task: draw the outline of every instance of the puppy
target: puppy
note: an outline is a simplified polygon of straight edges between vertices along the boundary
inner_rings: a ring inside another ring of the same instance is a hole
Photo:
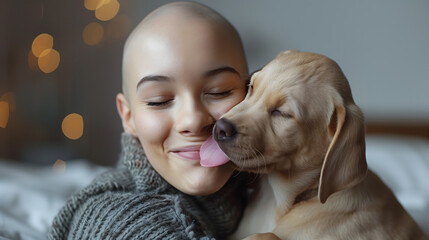
[[[256,239],[398,239],[428,239],[412,218],[406,212],[389,189],[377,176],[366,168],[364,121],[361,110],[355,105],[349,84],[338,65],[330,59],[318,54],[293,51],[288,51],[280,54],[260,71],[254,74],[251,79],[248,93],[245,100],[226,113],[216,124],[214,130],[214,137],[220,147],[236,166],[243,171],[253,172],[261,174],[260,184],[259,188],[252,197],[237,231],[232,238],[241,239],[255,233],[268,233],[251,236]]]

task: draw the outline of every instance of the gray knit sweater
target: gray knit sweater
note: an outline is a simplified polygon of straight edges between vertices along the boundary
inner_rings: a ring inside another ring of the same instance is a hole
[[[245,174],[235,174],[221,190],[214,194],[203,197],[198,197],[187,195],[179,191],[165,181],[152,167],[148,161],[138,140],[127,134],[122,134],[122,156],[116,169],[105,173],[98,177],[88,186],[73,196],[60,211],[53,221],[52,227],[47,238],[51,240],[58,239],[162,239],[223,239],[235,230],[244,208],[245,198],[244,178]]]

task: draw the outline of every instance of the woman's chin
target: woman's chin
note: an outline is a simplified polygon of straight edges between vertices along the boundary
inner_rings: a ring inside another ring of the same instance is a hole
[[[232,175],[233,169],[226,166],[218,166],[220,167],[208,168],[200,167],[191,172],[186,173],[183,177],[181,186],[179,190],[187,194],[191,195],[200,196],[209,195],[214,193],[221,189]]]

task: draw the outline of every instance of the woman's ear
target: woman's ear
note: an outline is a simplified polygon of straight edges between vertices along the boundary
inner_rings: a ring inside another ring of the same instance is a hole
[[[118,93],[116,97],[116,102],[118,113],[122,121],[122,124],[124,131],[134,136],[134,137],[138,137],[137,136],[135,129],[135,125],[133,120],[132,115],[131,109],[126,97],[125,97],[123,93]]]

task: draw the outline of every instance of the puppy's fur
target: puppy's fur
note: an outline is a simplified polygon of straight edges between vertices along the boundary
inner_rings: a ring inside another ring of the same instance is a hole
[[[293,51],[288,51],[278,55],[273,61],[252,76],[248,93],[245,100],[223,116],[221,124],[216,124],[214,131],[215,138],[221,148],[241,170],[262,174],[259,189],[249,203],[238,230],[232,238],[240,239],[255,233],[271,232],[283,239],[428,239],[417,225],[401,206],[392,193],[377,176],[367,170],[365,151],[364,119],[360,109],[355,105],[348,82],[341,70],[335,62],[322,55]],[[278,239],[272,234],[252,235],[257,239]]]

